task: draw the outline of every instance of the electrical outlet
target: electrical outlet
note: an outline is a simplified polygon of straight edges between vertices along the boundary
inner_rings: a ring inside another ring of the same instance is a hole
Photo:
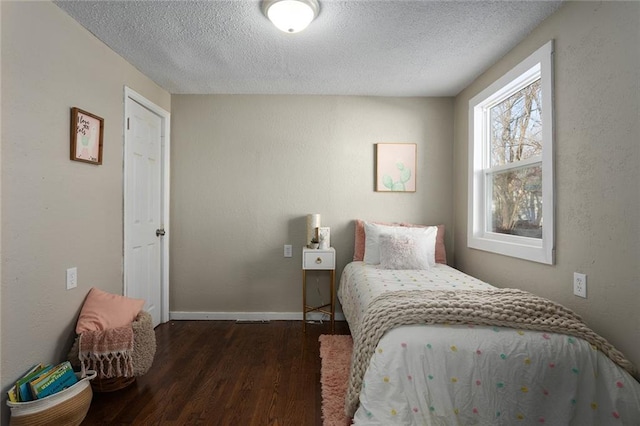
[[[585,298],[587,298],[587,278],[586,274],[574,272],[573,279],[573,289],[574,295]]]
[[[285,245],[284,246],[284,257],[290,258],[291,256],[292,258],[292,245],[287,245],[289,244]]]
[[[77,269],[78,268],[74,267],[72,268],[68,268],[66,271],[66,289],[69,290],[77,287]]]

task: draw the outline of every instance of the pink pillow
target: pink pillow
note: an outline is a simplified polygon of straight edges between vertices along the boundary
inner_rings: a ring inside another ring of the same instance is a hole
[[[355,220],[355,241],[354,254],[353,261],[363,261],[364,257],[366,236],[364,226],[365,221],[361,220]],[[371,222],[377,224],[381,225],[390,226],[398,225],[397,223]]]
[[[361,261],[364,259],[365,243],[366,237],[364,227],[364,220],[355,220],[355,235],[354,254],[353,261]],[[438,230],[436,238],[435,253],[435,263],[446,264],[446,251],[444,241],[445,229],[445,225],[438,225]],[[399,226],[414,227],[422,227],[425,225],[419,225],[403,223]],[[399,224],[384,223],[382,222],[372,222],[378,224],[390,226]]]
[[[145,304],[145,300],[129,298],[124,296],[108,293],[94,287],[89,292],[82,307],[76,328],[76,333],[80,334],[85,331],[97,331],[121,327],[132,323]]]

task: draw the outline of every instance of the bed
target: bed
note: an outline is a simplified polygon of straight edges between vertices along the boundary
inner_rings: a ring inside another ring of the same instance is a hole
[[[446,265],[446,255],[442,254],[444,228],[385,225],[356,221],[356,259],[344,268],[339,285],[338,296],[353,337],[354,347],[346,401],[346,413],[356,425],[503,425],[525,424],[578,425],[640,425],[640,384],[634,379],[635,369],[621,353],[585,325],[577,315],[560,305],[516,289],[499,289]]]

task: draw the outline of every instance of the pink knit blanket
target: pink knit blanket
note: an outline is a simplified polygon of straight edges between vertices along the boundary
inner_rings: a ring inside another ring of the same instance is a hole
[[[86,370],[95,370],[99,378],[126,377],[130,377],[134,375],[133,370],[133,357],[134,340],[133,327],[130,325],[122,327],[100,331],[89,331],[81,333],[79,337],[79,359],[81,363],[82,372],[84,376]]]

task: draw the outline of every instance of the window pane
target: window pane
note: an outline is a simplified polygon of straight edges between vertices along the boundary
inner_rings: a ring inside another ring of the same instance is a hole
[[[523,88],[498,104],[490,108],[490,167],[516,162],[542,153],[541,92],[540,79]]]
[[[517,235],[541,239],[542,235],[542,168],[540,163],[532,166],[513,169],[489,175],[492,204],[491,232]]]

